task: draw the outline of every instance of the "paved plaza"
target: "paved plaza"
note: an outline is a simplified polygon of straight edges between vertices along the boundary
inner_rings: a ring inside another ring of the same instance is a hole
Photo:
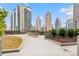
[[[77,37],[77,54],[79,57],[79,34]]]
[[[22,35],[17,35],[23,38],[23,46],[19,52],[16,52],[3,54],[3,56],[76,56],[77,54],[77,45],[63,46],[61,46],[44,38],[44,35],[41,35],[36,38],[34,37],[32,37],[27,34],[20,34]]]

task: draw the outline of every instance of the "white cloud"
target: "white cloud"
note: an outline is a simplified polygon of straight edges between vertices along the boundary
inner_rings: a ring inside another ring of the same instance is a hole
[[[65,12],[69,11],[69,9],[63,8],[62,9],[61,7],[60,12],[66,13]]]
[[[68,8],[61,8],[60,11],[61,12],[65,14],[66,14],[67,18],[69,19],[73,19],[73,6],[72,5]]]

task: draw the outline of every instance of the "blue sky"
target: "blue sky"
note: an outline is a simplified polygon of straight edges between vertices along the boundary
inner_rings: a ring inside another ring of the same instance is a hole
[[[55,21],[58,16],[60,17],[62,23],[65,23],[66,21],[66,14],[61,12],[60,13],[60,9],[65,8],[71,8],[69,7],[73,4],[65,3],[27,3],[29,4],[25,3],[23,4],[32,8],[32,25],[35,25],[36,21],[36,17],[39,16],[40,16],[41,20],[41,26],[43,26],[45,22],[44,23],[45,19],[45,16],[46,12],[51,12],[52,16],[52,25],[54,26]],[[8,29],[10,26],[11,14],[13,10],[13,8],[14,10],[17,5],[17,3],[2,3],[4,4],[0,4],[0,7],[5,8],[8,12],[9,13],[7,17],[6,18],[6,22]]]

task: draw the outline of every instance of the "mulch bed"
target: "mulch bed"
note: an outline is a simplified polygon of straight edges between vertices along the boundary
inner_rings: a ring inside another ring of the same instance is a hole
[[[77,42],[77,39],[75,38],[63,37],[54,37],[51,39],[61,43],[68,43],[73,42]]]

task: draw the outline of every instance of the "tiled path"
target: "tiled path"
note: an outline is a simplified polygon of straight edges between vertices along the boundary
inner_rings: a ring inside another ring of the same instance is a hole
[[[56,44],[56,43],[49,41],[46,39],[45,39],[43,35],[36,38],[28,36],[27,34],[22,34],[24,35],[18,35],[21,36],[23,39],[23,44],[24,42],[22,49],[18,52],[12,53],[2,54],[4,55],[17,56],[71,56],[69,55],[73,56],[76,56],[77,54],[77,45],[67,46],[63,46],[63,47]]]

